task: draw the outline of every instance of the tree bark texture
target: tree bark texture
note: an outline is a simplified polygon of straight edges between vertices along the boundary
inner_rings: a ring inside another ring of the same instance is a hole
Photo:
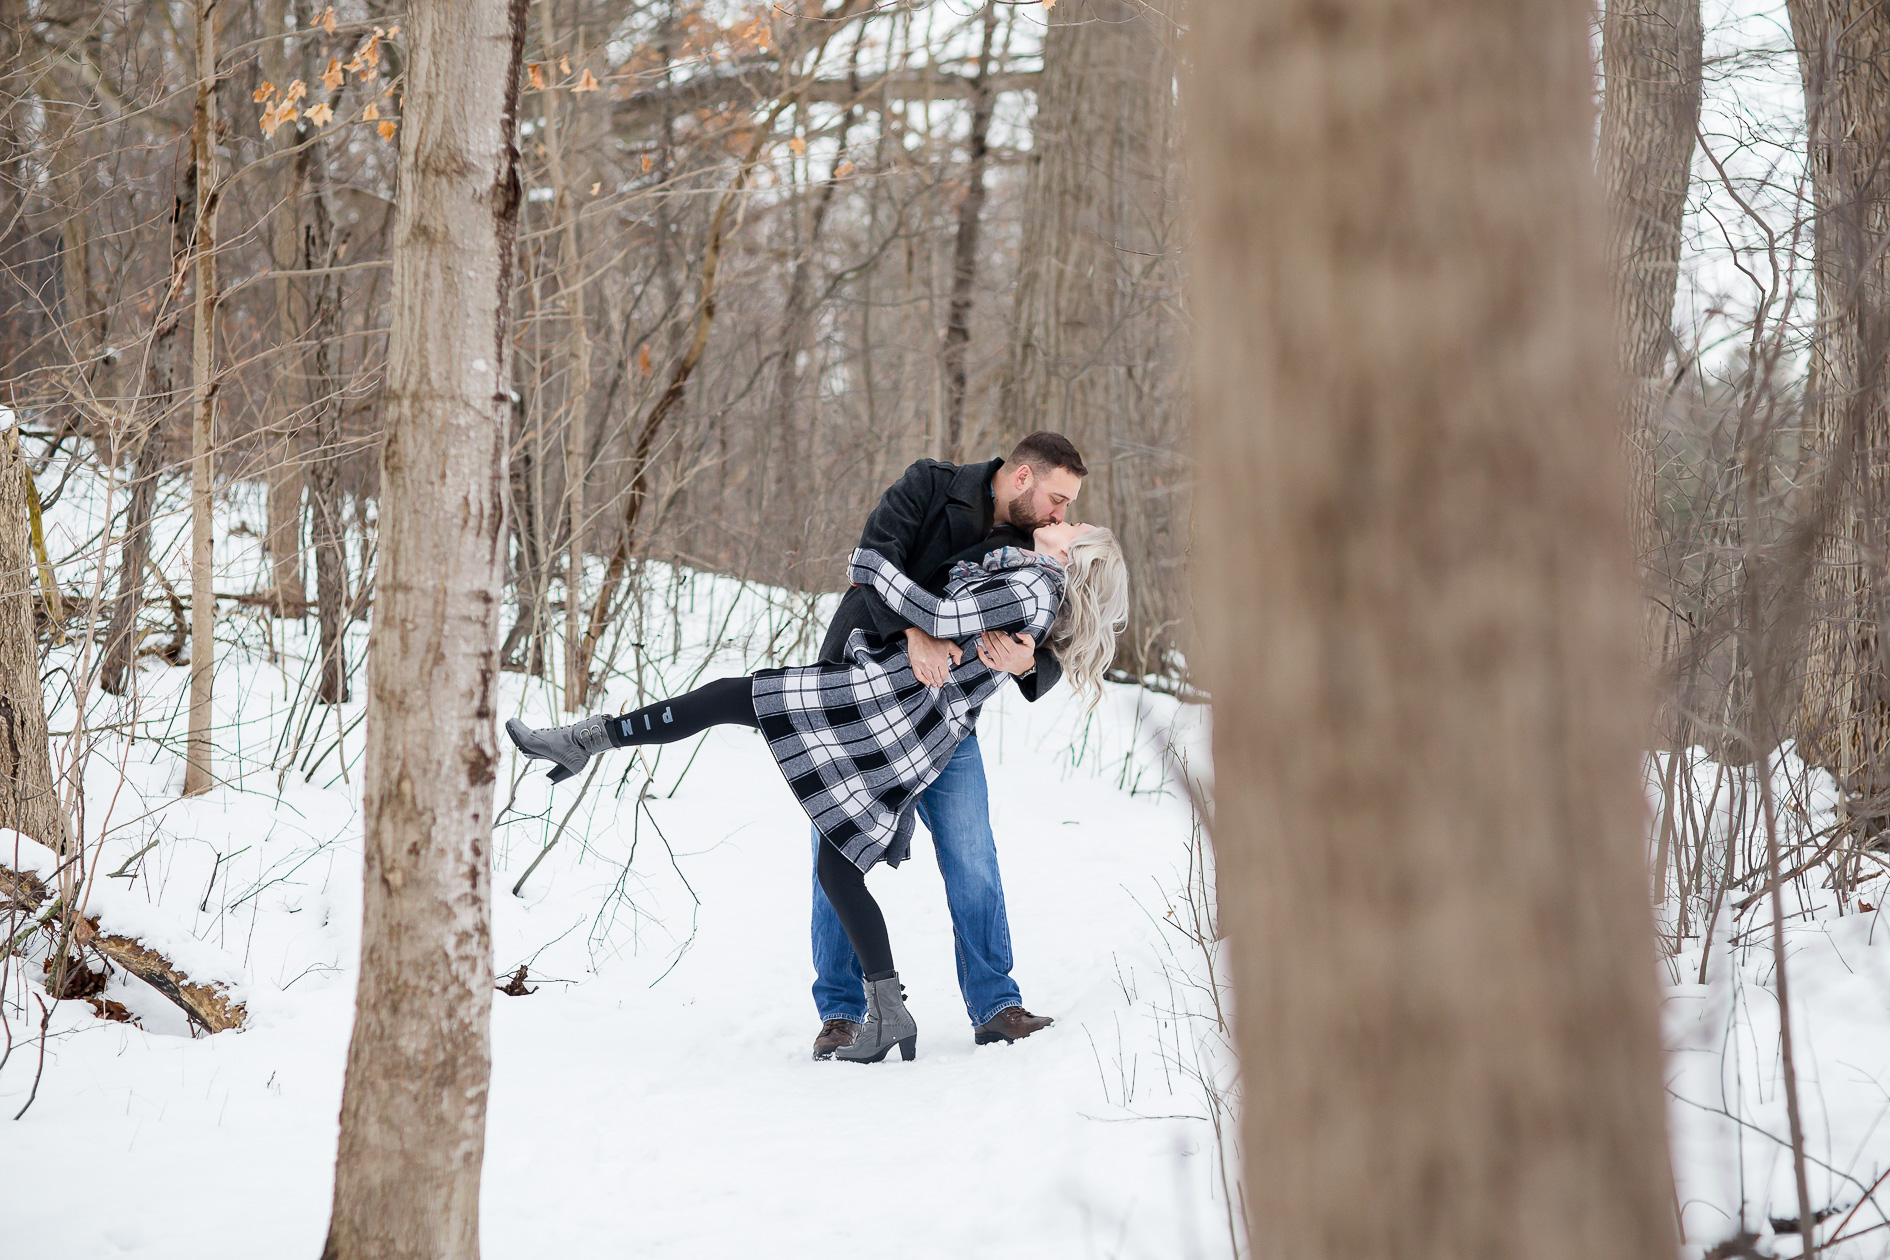
[[[1000,393],[1000,428],[1009,442],[1037,429],[1059,430],[1075,441],[1091,471],[1072,518],[1107,525],[1119,535],[1131,564],[1132,618],[1118,649],[1118,664],[1140,674],[1168,666],[1182,612],[1187,521],[1181,340],[1181,224],[1176,163],[1179,140],[1171,0],[1066,0],[1049,9],[1024,211],[1011,357]]]
[[[514,138],[527,0],[415,0],[406,13],[411,53],[402,120],[386,395],[388,431],[381,464],[380,558],[369,653],[362,967],[343,1098],[336,1185],[325,1260],[475,1257],[490,1054],[490,840],[498,759],[495,697],[509,374],[506,325],[520,196]]]
[[[1890,404],[1884,379],[1890,347],[1890,261],[1884,257],[1890,214],[1890,11],[1862,0],[1789,0],[1788,8],[1805,88],[1815,220],[1814,243],[1820,337],[1813,342],[1808,388],[1809,438],[1814,480],[1821,464],[1835,493],[1825,510],[1807,589],[1808,620],[1798,747],[1810,760],[1834,770],[1867,834],[1890,823],[1890,669],[1886,668],[1885,618],[1890,612],[1890,577],[1886,572],[1890,507]]]
[[[1698,0],[1610,0],[1603,21],[1604,94],[1599,137],[1598,163],[1607,197],[1612,288],[1616,323],[1616,361],[1627,384],[1623,430],[1629,452],[1635,549],[1643,564],[1650,563],[1657,536],[1656,465],[1661,411],[1668,391],[1673,309],[1682,241],[1681,232],[1701,102],[1703,28]]]
[[[213,534],[212,529],[216,395],[215,330],[218,299],[216,272],[218,182],[216,83],[218,0],[196,0],[197,96],[193,144],[197,196],[192,361],[193,406],[192,427],[192,496],[190,696],[183,795],[200,795],[212,787],[214,653]]]
[[[18,429],[0,430],[0,829],[16,830],[62,854],[71,847],[66,817],[57,797],[43,697],[33,603],[33,575],[27,493],[30,469],[19,447]]]
[[[1246,1199],[1254,1256],[1669,1260],[1674,1250],[1638,751],[1645,727],[1622,453],[1615,427],[1599,195],[1591,173],[1592,86],[1586,6],[1578,0],[1277,0],[1204,0],[1194,9],[1197,86],[1189,102],[1197,255],[1193,261],[1200,671],[1214,698],[1215,850],[1243,1076]]]

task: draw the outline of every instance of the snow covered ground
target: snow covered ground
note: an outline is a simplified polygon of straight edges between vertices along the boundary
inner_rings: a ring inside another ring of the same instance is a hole
[[[1671,1137],[1688,1257],[1698,1256],[1742,1231],[1754,1235],[1769,1255],[1798,1256],[1798,1204],[1790,1149],[1769,899],[1761,896],[1740,912],[1739,903],[1765,886],[1755,877],[1725,897],[1715,918],[1709,896],[1690,899],[1691,937],[1665,965],[1664,1035],[1668,1047]],[[1890,1182],[1878,1183],[1890,1167],[1890,927],[1881,910],[1890,888],[1881,856],[1864,856],[1861,884],[1840,901],[1821,868],[1784,886],[1786,965],[1811,1206],[1822,1255],[1857,1259],[1890,1255]],[[1695,748],[1690,767],[1698,807],[1680,822],[1706,832],[1708,862],[1722,863],[1731,836],[1738,870],[1763,862],[1763,815],[1756,780],[1716,766]],[[1791,844],[1831,826],[1836,796],[1832,780],[1788,755],[1772,771],[1786,866],[1796,865]],[[1660,912],[1669,929],[1677,921],[1678,903],[1672,896]],[[1708,925],[1709,945],[1701,949],[1702,922]]]
[[[1186,801],[1171,791],[1161,747],[1171,726],[1198,748],[1200,713],[1137,689],[1116,688],[1088,719],[1065,693],[1034,707],[1009,690],[984,715],[982,733],[1024,1000],[1058,1023],[1027,1043],[975,1048],[956,988],[943,889],[923,838],[908,865],[874,873],[921,1035],[914,1064],[811,1063],[808,824],[752,731],[718,731],[648,759],[616,753],[582,794],[515,763],[503,780],[496,852],[495,971],[526,967],[535,993],[494,998],[494,1074],[481,1216],[487,1256],[824,1255],[893,1242],[905,1256],[1160,1257],[1229,1255],[1228,1169],[1220,1144],[1232,1074],[1184,890],[1201,842]],[[317,1255],[325,1230],[358,952],[362,685],[337,713],[308,705],[310,631],[226,607],[216,687],[220,788],[197,800],[178,800],[187,670],[146,660],[136,701],[89,697],[90,740],[55,738],[62,758],[85,754],[85,835],[100,908],[211,974],[235,976],[252,1017],[245,1031],[193,1038],[177,1010],[137,980],[115,976],[107,992],[140,1022],[108,1022],[73,1000],[52,1009],[40,1068],[38,967],[14,964],[5,995],[13,1053],[0,1074],[0,1256],[239,1257]],[[658,570],[646,614],[619,648],[609,707],[667,691],[804,652],[805,600],[716,578]],[[219,590],[246,590],[260,567],[253,536],[220,528]],[[545,684],[505,674],[504,711],[544,723],[555,700]],[[55,555],[79,552],[95,531],[77,494],[54,511]],[[74,729],[70,647],[53,651],[56,734]],[[181,588],[182,566],[171,516],[160,555]],[[559,841],[516,897],[509,890],[554,833]],[[260,513],[238,486],[226,525]],[[81,553],[59,567],[73,586],[88,577]],[[0,860],[32,861],[7,833]]]
[[[1033,707],[1008,690],[985,714],[982,731],[1024,998],[1058,1024],[1020,1045],[975,1048],[957,996],[942,888],[922,838],[909,865],[874,875],[922,1034],[916,1063],[812,1064],[806,824],[753,732],[723,731],[643,757],[616,753],[593,780],[554,788],[516,762],[499,784],[494,981],[525,965],[535,993],[494,997],[495,1060],[482,1215],[488,1256],[819,1255],[892,1241],[910,1257],[1219,1257],[1231,1255],[1231,1064],[1194,926],[1210,904],[1193,812],[1172,788],[1167,737],[1201,760],[1203,713],[1138,689],[1115,688],[1088,718],[1063,693]],[[76,647],[49,657],[55,743],[64,764],[83,757],[91,909],[163,946],[201,976],[233,977],[252,1015],[246,1031],[193,1038],[177,1010],[140,982],[116,975],[105,995],[137,1015],[137,1025],[102,1020],[82,1001],[53,1007],[40,1063],[38,959],[10,965],[3,993],[12,1051],[0,1073],[0,1256],[244,1257],[317,1254],[325,1227],[358,946],[362,689],[336,712],[308,704],[312,628],[225,605],[217,682],[220,787],[202,799],[178,800],[186,670],[146,660],[135,700],[87,697],[88,738],[73,737]],[[1746,1230],[1765,1254],[1797,1255],[1797,1239],[1770,1222],[1796,1217],[1766,902],[1711,911],[1691,871],[1687,940],[1663,965],[1671,1129],[1687,1260]],[[1842,1260],[1890,1254],[1890,1197],[1871,1189],[1890,1166],[1890,924],[1879,923],[1890,880],[1874,875],[1841,902],[1818,874],[1787,889],[1789,975],[1813,1205]],[[616,644],[609,707],[685,689],[701,678],[804,657],[825,609],[799,596],[659,567]],[[1716,870],[1731,835],[1743,870],[1761,839],[1755,787],[1692,753],[1693,829]],[[100,503],[77,481],[50,516],[54,555],[70,588],[91,581]],[[254,496],[235,486],[219,541],[219,589],[250,590],[259,580]],[[1788,844],[1829,824],[1831,785],[1788,758],[1774,778]],[[556,698],[543,682],[503,675],[504,711],[547,722]],[[177,515],[163,520],[159,562],[181,587],[184,564]],[[509,890],[555,835],[558,842],[516,896]],[[8,834],[0,859],[30,863]],[[1699,935],[1712,922],[1703,983]]]

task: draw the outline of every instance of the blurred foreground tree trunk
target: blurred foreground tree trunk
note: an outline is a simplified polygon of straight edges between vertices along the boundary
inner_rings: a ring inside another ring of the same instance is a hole
[[[411,54],[402,116],[386,394],[387,436],[381,463],[380,558],[369,651],[362,964],[345,1084],[333,1209],[324,1260],[477,1257],[478,1206],[490,1064],[490,841],[498,760],[495,697],[503,542],[502,499],[509,406],[509,307],[520,196],[515,130],[527,0],[413,0],[405,19]]]
[[[1598,163],[1608,201],[1611,274],[1616,318],[1616,360],[1626,381],[1624,434],[1629,452],[1635,550],[1643,565],[1651,562],[1659,534],[1655,482],[1660,418],[1670,379],[1667,367],[1673,346],[1672,318],[1682,241],[1681,234],[1701,100],[1703,28],[1698,0],[1609,0],[1603,22],[1604,101],[1600,121]]]
[[[1107,525],[1121,537],[1134,576],[1130,625],[1119,644],[1118,665],[1140,675],[1169,666],[1181,616],[1186,520],[1182,381],[1181,222],[1176,165],[1180,127],[1175,95],[1173,0],[1066,0],[1048,11],[1025,202],[1011,354],[1001,390],[999,435],[1006,445],[1039,428],[1063,432],[1078,445],[1091,471],[1072,518]]]
[[[1883,627],[1890,608],[1884,556],[1890,545],[1890,395],[1884,378],[1890,344],[1890,142],[1890,9],[1848,0],[1788,0],[1805,93],[1815,218],[1814,242],[1820,336],[1813,341],[1808,388],[1808,441],[1814,477],[1831,496],[1820,508],[1822,523],[1807,589],[1808,627],[1798,731],[1800,752],[1838,775],[1854,825],[1866,840],[1890,828],[1890,680]]]
[[[1198,254],[1193,261],[1202,676],[1214,697],[1215,851],[1231,952],[1243,1080],[1246,1193],[1255,1257],[1670,1258],[1674,1248],[1638,755],[1644,727],[1621,447],[1616,435],[1598,192],[1591,175],[1592,102],[1586,6],[1576,0],[1277,0],[1205,0],[1195,8],[1198,89],[1189,101]]]
[[[69,832],[55,789],[43,695],[34,611],[34,560],[31,551],[28,496],[29,464],[19,448],[19,431],[10,424],[0,431],[0,829],[14,829],[63,854],[69,846]]]

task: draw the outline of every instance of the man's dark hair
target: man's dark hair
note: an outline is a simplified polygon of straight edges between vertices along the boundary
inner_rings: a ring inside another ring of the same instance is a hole
[[[1007,462],[1012,466],[1027,465],[1039,475],[1055,469],[1065,470],[1079,477],[1087,477],[1088,470],[1078,450],[1070,440],[1061,434],[1049,431],[1037,431],[1023,438],[1013,450]]]

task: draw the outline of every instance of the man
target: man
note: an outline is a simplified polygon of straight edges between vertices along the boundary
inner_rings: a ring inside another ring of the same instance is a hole
[[[1039,431],[1020,441],[1007,460],[957,466],[926,458],[917,462],[887,491],[868,518],[858,546],[879,552],[933,594],[941,594],[952,564],[1007,546],[1029,547],[1036,527],[1063,520],[1088,471],[1075,447],[1062,435]],[[1053,1021],[1026,1011],[1013,978],[1009,928],[990,820],[983,764],[975,732],[960,744],[948,766],[917,800],[919,818],[931,832],[953,922],[958,979],[977,1045],[1028,1037]],[[867,1008],[859,963],[817,878],[813,882],[812,947],[817,976],[812,992],[823,1024],[814,1046],[814,1058],[825,1059],[854,1040]],[[957,644],[932,638],[895,613],[868,587],[854,586],[844,596],[822,644],[820,660],[841,661],[850,632],[858,628],[881,640],[904,636],[915,677],[928,686],[939,686],[964,654]],[[1054,686],[1062,670],[1047,648],[1010,635],[986,634],[976,652],[989,667],[1014,674],[1026,699],[1034,702]],[[813,832],[814,855],[823,838]]]

